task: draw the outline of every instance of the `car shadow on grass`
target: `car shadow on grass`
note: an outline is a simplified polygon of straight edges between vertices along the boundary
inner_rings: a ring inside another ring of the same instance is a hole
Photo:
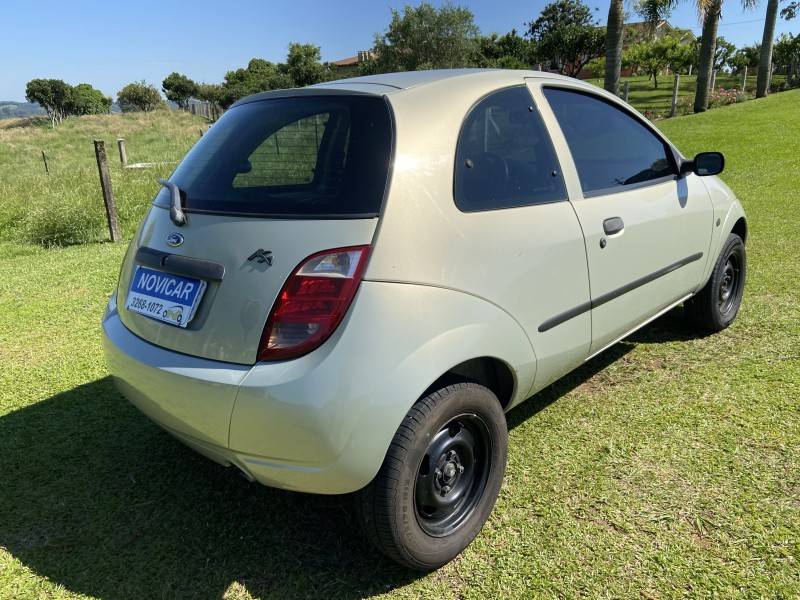
[[[368,597],[414,582],[421,574],[398,567],[362,541],[350,507],[350,498],[306,495],[277,490],[250,483],[185,448],[146,419],[120,396],[109,378],[100,379],[0,417],[0,544],[26,567],[70,591],[105,599],[162,597],[237,598],[248,593],[254,597]],[[509,427],[518,426],[634,348],[634,343],[624,341],[543,390],[509,414]],[[643,342],[688,339],[689,333],[658,321],[636,336]],[[660,331],[672,330],[672,337]]]
[[[639,344],[654,344],[678,341],[687,341],[704,337],[709,334],[700,332],[686,321],[682,306],[672,310],[626,338],[543,389],[508,413],[507,418],[509,429],[513,429],[546,408],[551,404],[576,388],[586,383],[597,374],[633,350]]]
[[[399,567],[373,550],[359,536],[348,497],[313,496],[272,489],[252,483],[190,451],[147,420],[118,394],[109,377],[78,387],[0,418],[0,544],[29,569],[70,591],[106,599],[166,597],[218,598],[243,596],[245,590],[254,597],[362,597],[384,592],[415,580],[421,575]]]

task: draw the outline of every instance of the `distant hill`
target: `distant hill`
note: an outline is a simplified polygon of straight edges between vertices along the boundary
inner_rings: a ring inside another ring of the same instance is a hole
[[[8,101],[0,101],[0,119],[29,117],[33,116],[44,115],[45,111],[36,103]]]

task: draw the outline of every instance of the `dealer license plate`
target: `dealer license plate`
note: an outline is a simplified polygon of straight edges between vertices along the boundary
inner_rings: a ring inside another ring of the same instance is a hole
[[[127,298],[126,309],[182,328],[185,328],[194,316],[206,288],[206,282],[198,279],[180,276],[155,270],[141,266],[137,266]]]

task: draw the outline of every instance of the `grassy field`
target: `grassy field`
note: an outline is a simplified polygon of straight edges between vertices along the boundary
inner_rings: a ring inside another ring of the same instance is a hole
[[[88,174],[74,200],[101,213],[90,140],[101,135],[109,144],[121,133],[128,137],[132,160],[176,160],[197,136],[198,123],[185,115],[105,117],[66,123],[61,130],[0,130],[0,184],[5,222],[0,237],[0,598],[262,598],[387,596],[394,598],[580,597],[647,598],[708,597],[795,598],[800,595],[800,317],[797,198],[800,167],[800,91],[658,123],[686,154],[717,149],[727,154],[725,178],[744,203],[750,222],[748,283],[742,311],[734,326],[717,336],[695,337],[676,310],[509,413],[510,455],[506,479],[496,509],[481,535],[459,559],[437,572],[423,576],[403,570],[378,555],[358,537],[346,498],[305,496],[255,486],[185,449],[132,408],[111,386],[99,346],[99,323],[105,301],[115,284],[124,247],[102,242],[49,250],[20,238],[16,230],[40,189],[61,202],[42,182],[39,146],[51,149],[54,168],[71,172],[78,163]],[[126,233],[156,188],[154,171],[130,173],[114,168],[116,193],[127,198]]]
[[[30,120],[0,120],[0,240],[47,245],[79,243],[106,239],[107,233],[93,143],[93,139],[104,139],[112,173],[119,214],[127,234],[131,234],[143,214],[146,198],[150,198],[158,191],[157,179],[168,175],[182,156],[199,137],[201,128],[206,126],[205,120],[186,113],[158,111],[152,113],[115,114],[68,119],[54,131],[46,119]],[[146,162],[160,163],[154,169],[123,169],[119,162],[116,138],[125,138],[129,163]],[[49,175],[45,170],[41,152],[46,153]]]

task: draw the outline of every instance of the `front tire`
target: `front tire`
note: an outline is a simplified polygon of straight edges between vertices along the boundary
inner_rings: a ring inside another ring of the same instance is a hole
[[[379,472],[373,481],[356,495],[356,507],[360,522],[371,542],[386,555],[404,566],[425,571],[440,567],[456,557],[476,536],[487,520],[499,492],[506,465],[508,434],[505,416],[496,396],[486,387],[473,383],[460,383],[440,388],[417,401],[407,414],[395,435]]]
[[[746,276],[746,258],[745,245],[739,236],[732,233],[728,238],[721,252],[708,282],[705,287],[685,304],[685,313],[694,325],[705,331],[718,332],[728,327],[736,317],[742,300]]]

